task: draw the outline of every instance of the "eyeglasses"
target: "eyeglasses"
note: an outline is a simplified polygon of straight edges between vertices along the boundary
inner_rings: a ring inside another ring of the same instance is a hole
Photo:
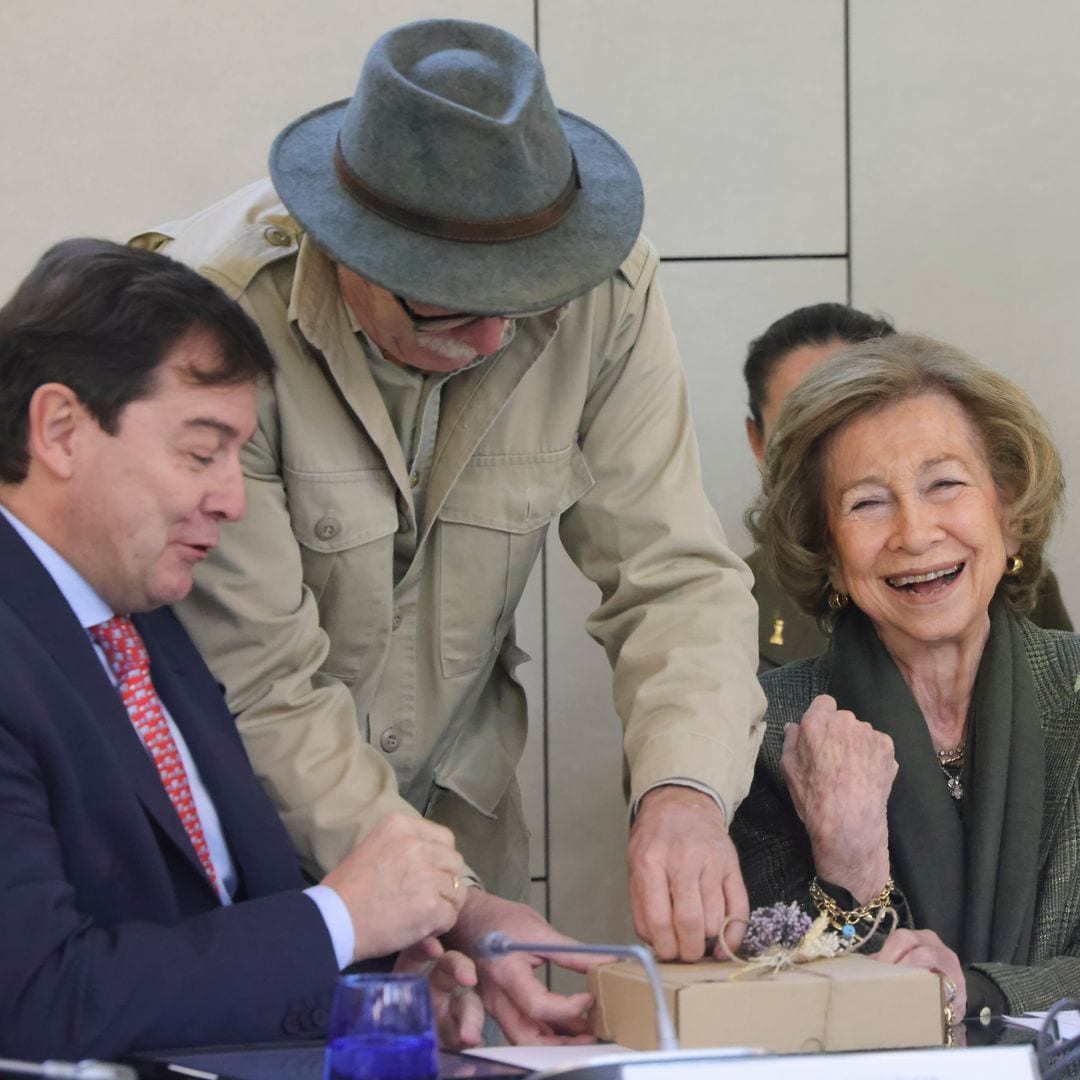
[[[478,316],[474,314],[458,314],[431,316],[424,316],[415,311],[401,295],[393,294],[394,298],[410,321],[414,330],[420,333],[434,333],[450,330],[464,325],[475,320]]]
[[[412,308],[403,296],[392,294],[411,324],[414,331],[421,333],[439,333],[460,327],[485,316],[464,313],[447,315],[425,316],[418,313]],[[529,317],[525,313],[507,313],[497,316],[506,320],[511,320]]]

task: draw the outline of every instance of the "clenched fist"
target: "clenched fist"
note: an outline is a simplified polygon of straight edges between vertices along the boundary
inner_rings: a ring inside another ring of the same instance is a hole
[[[810,838],[817,875],[848,890],[863,904],[880,891],[889,874],[888,834],[886,813],[887,801],[898,769],[891,738],[856,718],[850,711],[840,710],[832,697],[820,694],[810,705],[799,724],[788,724],[780,764],[797,812]]]

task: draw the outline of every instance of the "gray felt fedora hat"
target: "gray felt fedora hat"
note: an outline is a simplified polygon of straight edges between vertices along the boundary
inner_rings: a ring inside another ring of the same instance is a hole
[[[420,302],[479,315],[541,311],[580,295],[612,274],[634,245],[644,210],[639,174],[624,150],[605,132],[577,116],[556,110],[547,90],[539,57],[518,38],[494,26],[455,20],[427,20],[402,26],[383,34],[367,55],[354,96],[301,116],[278,135],[269,154],[272,180],[286,206],[315,242],[335,260],[386,289]]]

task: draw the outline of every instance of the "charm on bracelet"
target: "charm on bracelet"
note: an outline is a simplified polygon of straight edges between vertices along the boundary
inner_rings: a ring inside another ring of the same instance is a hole
[[[875,920],[880,912],[888,908],[895,886],[892,876],[890,875],[879,893],[865,904],[849,910],[844,909],[824,890],[816,877],[810,882],[810,896],[820,915],[827,918],[832,927],[848,938],[854,938],[856,934],[856,924]]]

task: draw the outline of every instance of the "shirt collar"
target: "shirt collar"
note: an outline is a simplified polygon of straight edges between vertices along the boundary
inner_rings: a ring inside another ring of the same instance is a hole
[[[112,617],[115,613],[86,580],[50,545],[5,507],[0,504],[0,512],[30,548],[32,552],[52,578],[84,629],[88,629]]]
[[[333,262],[304,234],[301,238],[290,294],[287,318],[290,323],[296,323],[307,340],[312,341],[310,334],[322,321],[331,315],[326,309],[327,303],[335,306],[340,303],[346,314],[346,318],[351,322],[352,316],[340,296]]]

